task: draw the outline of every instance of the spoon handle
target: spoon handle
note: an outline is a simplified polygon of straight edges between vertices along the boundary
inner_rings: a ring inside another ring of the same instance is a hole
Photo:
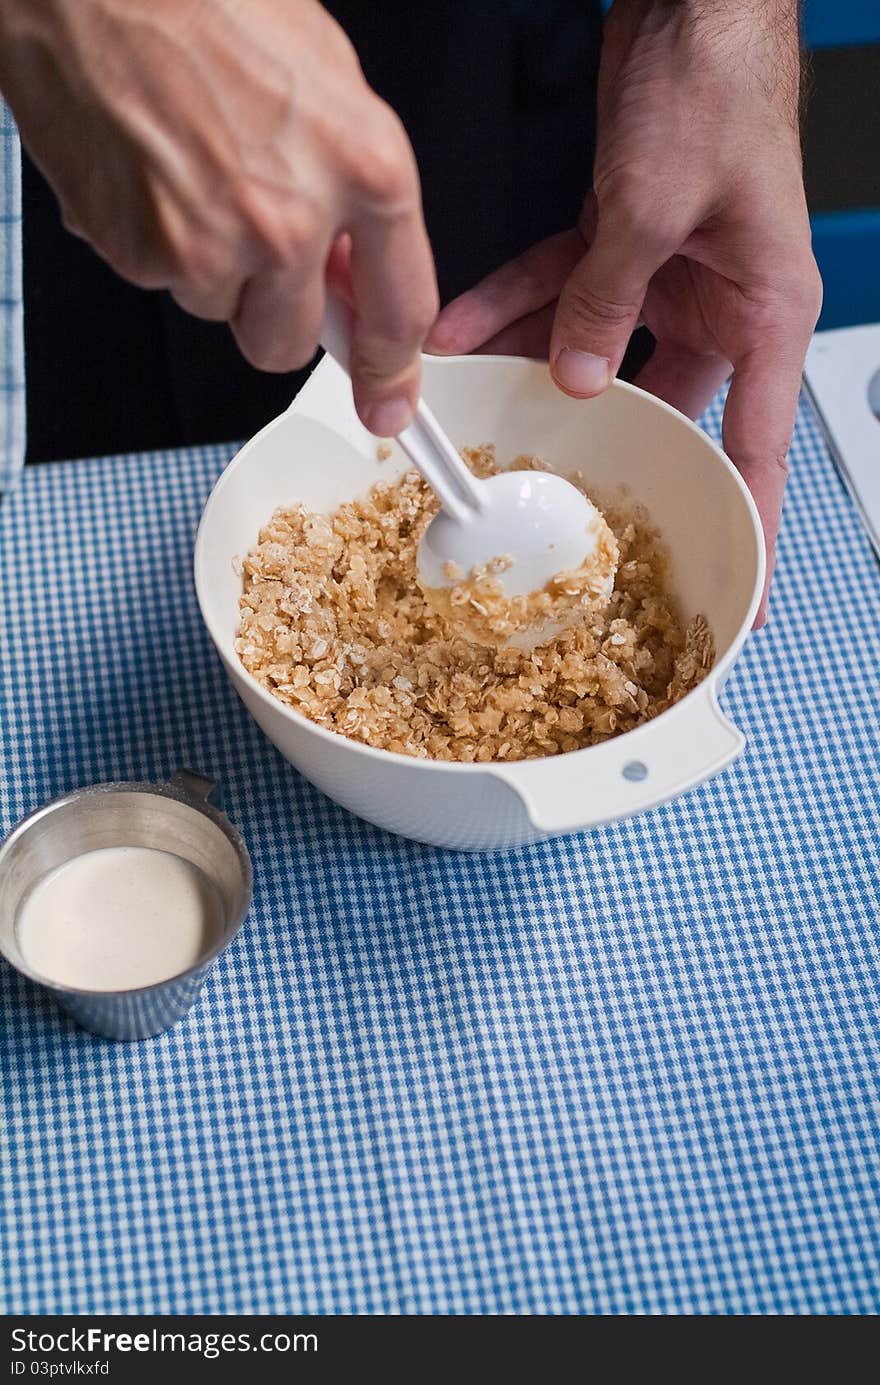
[[[474,477],[426,404],[420,399],[413,422],[398,436],[397,440],[410,460],[437,496],[443,509],[457,522],[466,522],[485,509],[486,501],[483,483]],[[337,297],[328,293],[320,345],[347,374],[350,361],[351,318],[350,309]]]

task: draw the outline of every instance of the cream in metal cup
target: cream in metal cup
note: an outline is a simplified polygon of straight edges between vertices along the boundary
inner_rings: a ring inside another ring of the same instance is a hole
[[[183,768],[167,783],[116,782],[96,785],[70,793],[39,808],[14,827],[0,849],[0,952],[15,969],[53,994],[58,1002],[85,1028],[106,1038],[129,1040],[148,1038],[167,1030],[191,1008],[213,963],[237,934],[247,914],[252,894],[252,867],[245,843],[226,816],[208,801],[217,781]],[[215,936],[189,969],[149,985],[122,990],[90,990],[67,987],[33,971],[21,953],[17,924],[22,907],[32,890],[51,872],[88,852],[119,846],[144,847],[172,854],[193,864],[214,885],[223,913]]]

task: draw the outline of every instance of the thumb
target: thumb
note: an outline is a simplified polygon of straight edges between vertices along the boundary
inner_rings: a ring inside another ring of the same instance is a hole
[[[638,246],[626,237],[602,228],[601,219],[595,240],[566,281],[559,298],[550,344],[551,372],[557,386],[566,393],[578,397],[591,397],[600,393],[610,384],[622,361],[630,336],[637,326],[650,279],[662,262],[646,254],[645,246]]]

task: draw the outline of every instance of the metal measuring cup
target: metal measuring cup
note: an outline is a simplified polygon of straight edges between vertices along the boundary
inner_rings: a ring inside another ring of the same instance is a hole
[[[16,970],[45,989],[87,1029],[107,1038],[131,1040],[155,1036],[169,1028],[191,1008],[214,961],[238,933],[251,904],[252,870],[247,847],[227,817],[208,801],[217,781],[181,768],[168,783],[113,782],[80,789],[47,803],[16,825],[0,848],[0,952]],[[32,971],[22,957],[15,922],[27,894],[48,872],[88,851],[117,846],[138,846],[167,851],[191,861],[215,884],[223,904],[222,933],[188,970],[149,986],[118,991],[93,991],[64,987]]]

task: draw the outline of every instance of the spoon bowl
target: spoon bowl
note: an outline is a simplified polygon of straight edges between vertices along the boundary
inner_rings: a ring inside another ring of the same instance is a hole
[[[596,512],[590,501],[565,478],[545,471],[504,471],[478,483],[485,503],[462,520],[454,519],[442,508],[431,522],[421,541],[418,554],[419,579],[425,589],[446,588],[496,559],[506,559],[508,564],[498,569],[497,578],[508,598],[542,590],[560,573],[579,569],[594,551],[596,544],[594,519]]]
[[[500,559],[495,575],[507,599],[544,592],[558,575],[581,570],[598,547],[597,510],[571,482],[557,474],[531,471],[507,472],[483,480],[474,476],[424,401],[420,399],[413,422],[397,436],[398,443],[438,497],[441,508],[423,537],[418,554],[419,582],[426,594],[443,591]],[[350,357],[351,313],[340,299],[328,294],[321,345],[347,373]],[[546,635],[545,624],[530,631],[530,643],[539,644]]]

